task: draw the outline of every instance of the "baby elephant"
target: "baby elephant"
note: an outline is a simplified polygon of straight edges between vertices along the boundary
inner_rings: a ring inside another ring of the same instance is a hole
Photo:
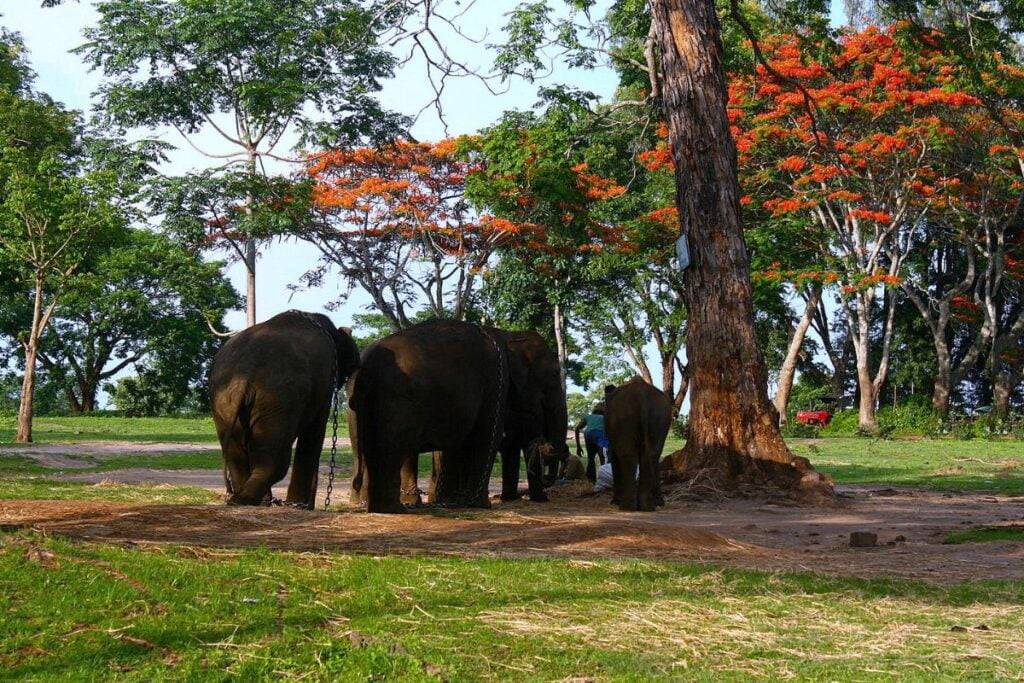
[[[663,503],[660,487],[659,460],[672,422],[673,406],[667,395],[636,376],[628,382],[606,393],[605,405],[606,409],[605,420],[610,446],[614,493],[613,501],[623,510],[653,511]]]

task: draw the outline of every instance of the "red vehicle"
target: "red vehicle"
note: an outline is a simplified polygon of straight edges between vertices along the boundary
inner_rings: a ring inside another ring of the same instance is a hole
[[[831,420],[832,414],[827,410],[803,410],[797,412],[795,418],[797,422],[812,426],[827,426]]]

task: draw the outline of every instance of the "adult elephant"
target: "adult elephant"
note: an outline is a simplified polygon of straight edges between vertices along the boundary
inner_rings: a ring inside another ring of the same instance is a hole
[[[674,408],[668,396],[639,377],[635,377],[628,382],[605,392],[605,425],[610,444],[610,456],[613,478],[613,501],[623,510],[653,511],[663,503],[660,484],[659,461],[671,425]]]
[[[555,465],[569,453],[564,439],[568,418],[558,365],[558,357],[537,332],[511,332],[489,327],[481,328],[463,323],[455,323],[464,329],[474,330],[473,338],[483,335],[492,340],[502,349],[508,369],[508,381],[503,383],[504,392],[500,451],[502,455],[502,499],[508,501],[519,497],[519,464],[521,455],[525,455],[530,501],[545,501],[543,470],[545,464]],[[434,451],[433,468],[429,493],[430,502],[445,505],[468,504],[486,506],[488,502],[478,499],[480,483],[450,476],[453,467],[462,467],[442,446],[421,445],[403,455],[399,464],[399,503],[410,505],[422,503],[418,483],[419,453]],[[349,427],[356,464],[352,484],[352,501],[360,503],[368,502],[367,469],[360,446],[359,423],[350,412]],[[372,347],[365,353],[364,366],[351,381],[354,386],[368,373],[369,356],[379,353]],[[462,365],[440,371],[461,374]],[[432,405],[437,399],[427,396],[423,401]],[[432,445],[440,442],[441,436],[435,436]],[[392,336],[408,336],[405,331]],[[487,454],[488,463],[494,455]]]
[[[406,495],[415,495],[417,455],[424,452],[441,451],[443,463],[431,501],[453,506],[489,507],[488,486],[490,470],[503,429],[510,377],[506,342],[502,337],[478,325],[452,320],[433,320],[419,324],[379,340],[364,352],[360,368],[349,381],[349,407],[358,463],[353,481],[353,497],[365,499],[369,512],[405,512],[401,490],[411,488]]]
[[[335,387],[343,384],[359,365],[359,352],[347,330],[337,328],[322,314],[288,311],[236,334],[216,354],[210,376],[212,411],[224,459],[228,503],[236,505],[259,505],[269,499],[271,488],[287,474],[292,457],[292,443],[296,444],[287,502],[312,509],[315,503],[318,466]]]
[[[502,500],[513,500],[519,498],[520,457],[526,456],[528,489],[531,501],[540,502],[546,501],[544,470],[546,465],[555,465],[569,455],[566,437],[568,422],[567,406],[557,356],[537,332],[512,332],[488,327],[490,332],[503,339],[507,345],[511,380],[504,434],[500,447],[502,459]]]

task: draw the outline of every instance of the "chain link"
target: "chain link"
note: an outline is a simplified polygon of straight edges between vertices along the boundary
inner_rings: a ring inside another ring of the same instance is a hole
[[[488,451],[488,463],[482,483],[482,488],[477,491],[476,500],[483,496],[487,500],[489,496],[489,484],[499,443],[500,436],[498,432],[501,415],[504,408],[505,401],[504,390],[505,370],[504,366],[505,358],[503,349],[496,339],[491,335],[489,335],[481,325],[479,328],[482,334],[491,341],[496,351],[498,360],[497,389],[494,418],[492,424],[491,436]]]
[[[333,422],[329,467],[329,472],[327,489],[324,507],[325,511],[330,509],[333,488],[336,469],[336,460],[338,437],[338,422],[340,406],[340,395],[342,387],[335,379],[336,385],[333,393],[332,424]]]

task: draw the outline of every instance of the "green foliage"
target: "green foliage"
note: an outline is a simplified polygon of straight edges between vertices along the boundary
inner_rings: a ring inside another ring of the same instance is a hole
[[[400,3],[355,3],[344,0],[154,0],[143,3],[132,0],[104,0],[98,3],[99,23],[85,31],[87,42],[76,50],[106,77],[100,91],[107,115],[121,125],[151,127],[163,124],[194,133],[220,114],[239,114],[239,140],[251,144],[279,139],[294,121],[304,133],[304,143],[329,140],[350,142],[395,121],[383,114],[370,94],[380,89],[380,80],[391,75],[396,58],[376,42],[377,33],[402,17]],[[309,115],[310,109],[327,115],[332,126],[319,126]]]
[[[105,388],[115,409],[120,413],[130,417],[149,417],[172,416],[178,414],[194,414],[202,408],[203,398],[197,395],[202,390],[197,387],[185,386],[183,392],[181,387],[168,387],[166,382],[162,382],[157,373],[144,371],[138,375],[121,377],[112,385]]]
[[[922,397],[914,397],[894,407],[890,405],[881,407],[876,414],[880,435],[907,436],[928,436],[938,434],[942,422],[932,408],[929,401]],[[855,408],[837,412],[828,426],[821,431],[822,436],[858,436],[858,413]],[[878,436],[878,434],[866,435],[869,436]]]
[[[35,414],[51,416],[67,414],[70,410],[70,404],[61,384],[52,380],[45,372],[38,376],[38,381],[33,402]],[[0,416],[11,416],[16,415],[18,410],[22,385],[22,376],[14,372],[0,372]]]

